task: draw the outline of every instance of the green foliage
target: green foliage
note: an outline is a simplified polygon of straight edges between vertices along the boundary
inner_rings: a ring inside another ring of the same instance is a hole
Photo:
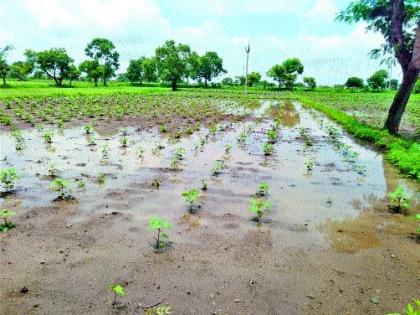
[[[272,143],[276,142],[278,135],[277,131],[275,130],[277,129],[272,128],[268,130],[267,133],[268,142],[271,143]]]
[[[3,80],[3,85],[6,86],[6,78],[10,70],[10,67],[7,61],[7,52],[11,50],[12,48],[13,47],[9,45],[0,49],[0,76]]]
[[[70,72],[74,70],[73,65],[74,60],[69,56],[64,48],[53,48],[48,50],[37,52],[34,55],[36,67],[40,69],[46,76],[54,80],[57,86],[62,86],[63,79],[69,79]]]
[[[10,67],[10,72],[9,76],[20,81],[23,81],[28,79],[28,77],[33,70],[35,66],[31,63],[24,61],[18,61],[13,63]]]
[[[15,168],[11,167],[7,168],[0,171],[0,183],[1,181],[3,187],[9,192],[14,190],[16,183],[20,178],[20,176],[17,172]]]
[[[274,152],[274,145],[270,143],[264,143],[263,145],[263,149],[264,155],[269,156],[267,155],[272,155]]]
[[[95,38],[86,46],[85,51],[86,55],[99,64],[101,68],[101,78],[104,86],[110,78],[115,75],[115,71],[119,69],[119,54],[116,50],[114,44],[110,40],[103,38]]]
[[[45,143],[47,144],[51,144],[52,143],[52,139],[54,135],[54,134],[53,130],[46,130],[43,134],[43,138]]]
[[[190,189],[190,190],[183,192],[182,195],[190,205],[194,205],[199,197],[199,191],[195,189]]]
[[[60,178],[56,178],[50,183],[49,188],[55,191],[59,192],[59,194],[58,199],[62,199],[61,200],[71,197],[70,181],[65,179]]]
[[[388,77],[388,72],[385,70],[377,70],[372,76],[367,79],[368,85],[371,88],[376,91],[385,89],[386,85],[386,80]]]
[[[105,71],[104,70],[104,66],[100,64],[98,60],[84,60],[79,66],[79,70],[80,72],[85,74],[87,80],[93,82],[95,86],[97,86],[99,81],[103,76]]]
[[[10,222],[9,218],[15,215],[15,212],[11,211],[8,209],[2,209],[0,212],[0,216],[3,220],[3,222],[4,223],[0,224],[0,232],[5,232],[14,227],[15,227],[15,225],[11,220]]]
[[[162,305],[160,306],[156,306],[150,307],[145,309],[145,314],[148,315],[163,315],[172,314],[172,310],[171,306],[168,306]]]
[[[224,162],[221,160],[217,160],[213,165],[210,171],[210,172],[212,176],[216,176],[220,175],[222,171],[224,168]]]
[[[306,165],[307,171],[308,173],[312,171],[314,166],[314,161],[310,160],[309,160],[305,162],[305,167]]]
[[[114,294],[114,299],[112,303],[112,307],[114,308],[118,302],[116,301],[117,295],[122,297],[126,296],[126,291],[123,285],[119,284],[113,284],[115,285],[111,285],[110,288]]]
[[[223,60],[218,56],[216,52],[207,52],[202,56],[196,56],[196,61],[193,65],[192,72],[192,77],[199,80],[203,79],[206,87],[207,87],[208,83],[214,78],[218,77],[220,74],[228,72],[223,68]]]
[[[271,208],[271,204],[267,201],[263,199],[257,198],[251,198],[250,203],[249,211],[250,211],[256,214],[258,222],[262,222],[261,221],[266,212],[267,211]]]
[[[284,86],[291,91],[294,85],[298,75],[303,73],[304,67],[301,62],[298,58],[289,58],[282,63],[274,66],[267,72],[267,76],[273,78],[276,82],[277,80],[280,88]]]
[[[389,200],[392,204],[393,208],[396,212],[403,212],[407,211],[410,205],[411,200],[411,196],[406,192],[404,186],[400,185],[396,187],[394,191],[389,193],[388,196]]]
[[[414,298],[412,304],[410,303],[407,304],[404,310],[404,312],[403,314],[399,313],[389,313],[386,315],[419,315],[420,313],[420,300]]]
[[[157,216],[157,215],[153,215],[149,222],[149,229],[156,231],[157,231],[156,245],[156,249],[159,249],[165,246],[165,243],[161,243],[161,239],[168,239],[169,237],[166,233],[162,233],[163,229],[171,229],[172,227],[171,222],[170,224],[169,220],[163,219]]]
[[[189,46],[184,44],[177,44],[172,40],[168,40],[161,46],[157,48],[155,52],[156,58],[156,62],[159,75],[160,79],[167,82],[171,82],[172,90],[176,91],[178,82],[182,79],[188,77],[190,73],[190,63],[192,54],[191,50]]]
[[[137,59],[131,60],[127,69],[127,77],[130,82],[139,82],[140,84],[144,81],[151,82],[155,82],[157,79],[157,71],[156,62],[155,58],[141,57]]]
[[[257,195],[264,196],[268,194],[269,186],[270,185],[266,182],[262,182],[258,185],[257,194]]]
[[[316,84],[315,78],[313,77],[305,77],[304,76],[303,81],[305,84],[307,89],[312,90],[314,90],[315,89],[317,85]]]
[[[354,77],[349,77],[346,82],[345,85],[347,88],[363,88],[364,86],[364,80],[362,78]]]

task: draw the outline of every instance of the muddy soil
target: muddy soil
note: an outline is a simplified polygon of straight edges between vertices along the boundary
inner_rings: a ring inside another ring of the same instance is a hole
[[[419,298],[420,253],[415,233],[417,224],[408,215],[389,213],[386,195],[401,183],[414,195],[410,213],[418,212],[419,187],[416,183],[400,177],[381,155],[365,145],[357,143],[322,115],[302,109],[299,104],[279,104],[275,102],[263,102],[260,109],[254,112],[255,122],[236,122],[219,124],[219,130],[213,133],[205,128],[176,142],[161,136],[156,127],[141,132],[134,126],[128,128],[125,137],[121,132],[93,135],[96,145],[89,145],[88,137],[79,126],[55,132],[52,145],[45,145],[40,131],[28,129],[23,132],[27,148],[16,153],[14,139],[7,133],[0,133],[0,168],[15,166],[22,176],[15,193],[0,197],[0,207],[15,211],[16,228],[0,235],[0,314],[143,314],[145,308],[157,304],[171,307],[173,314],[379,314],[400,310],[413,298]],[[155,214],[170,220],[174,228],[167,230],[172,245],[158,253],[153,248],[155,233],[148,229],[148,220]],[[260,182],[267,182],[270,187],[266,199],[272,206],[263,223],[257,224],[248,208]],[[58,194],[49,188],[52,168],[59,177],[71,180],[74,200],[54,201]],[[202,187],[202,180],[207,181],[208,191],[200,191],[200,210],[192,214],[188,212],[188,204],[181,195],[184,190]],[[277,116],[282,117],[273,156],[264,156],[262,146],[267,137],[266,133]],[[109,286],[117,283],[124,285],[128,295],[119,298],[116,307],[112,308],[113,295]],[[216,160],[223,160],[225,166],[217,177],[210,174]],[[185,148],[183,159],[173,164],[174,149]],[[336,127],[339,135],[333,139],[326,130]],[[128,139],[128,148],[121,147],[123,137]],[[310,172],[305,165],[310,159],[314,165]],[[302,132],[312,139],[309,146]],[[226,145],[232,145],[230,152],[226,153]],[[157,181],[160,187],[151,185]]]

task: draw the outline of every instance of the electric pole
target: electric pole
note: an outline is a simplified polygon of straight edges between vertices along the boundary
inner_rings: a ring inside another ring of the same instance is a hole
[[[246,62],[245,79],[245,94],[247,94],[248,75],[248,70],[249,56],[250,48],[250,44],[248,41],[248,45],[245,47],[246,57]]]

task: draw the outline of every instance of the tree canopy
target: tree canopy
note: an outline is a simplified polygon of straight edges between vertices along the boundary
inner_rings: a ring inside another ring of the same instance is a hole
[[[281,64],[274,65],[267,73],[267,75],[277,81],[279,88],[284,86],[288,89],[292,89],[294,85],[298,75],[303,73],[304,67],[301,62],[298,58],[289,58]]]
[[[33,51],[31,54],[35,61],[37,67],[46,75],[50,78],[54,80],[57,86],[62,86],[63,79],[68,79],[70,72],[73,68],[72,67],[74,60],[69,56],[64,48],[51,48],[53,49],[46,50],[33,54]]]

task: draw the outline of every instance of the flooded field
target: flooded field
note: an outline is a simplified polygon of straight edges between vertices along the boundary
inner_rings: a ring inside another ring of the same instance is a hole
[[[179,139],[168,137],[157,126],[141,131],[134,126],[112,130],[99,123],[91,128],[73,127],[60,130],[52,128],[52,143],[45,140],[45,130],[27,129],[22,132],[26,148],[16,151],[16,141],[8,131],[0,133],[0,169],[14,166],[21,176],[14,193],[0,196],[0,206],[16,212],[14,229],[0,235],[1,257],[0,314],[117,313],[138,314],[156,303],[171,306],[174,314],[323,314],[381,314],[399,310],[414,297],[419,287],[419,254],[416,231],[417,223],[411,218],[418,208],[419,184],[403,178],[384,159],[381,153],[353,140],[337,126],[319,113],[303,109],[297,102],[261,101],[261,107],[251,111],[223,104],[229,115],[251,113],[250,118],[240,122],[221,122],[214,128],[205,128]],[[390,213],[387,196],[397,185],[403,185],[412,196],[409,215]],[[155,233],[147,228],[153,214],[169,220],[173,225],[166,231],[170,242],[164,250],[153,249]],[[109,285],[122,282],[128,291],[116,309],[111,306],[112,296]],[[60,194],[49,187],[55,177],[70,181],[64,200],[56,199]],[[249,208],[253,197],[268,203],[259,223]],[[181,194],[193,188],[200,193],[193,210]],[[255,196],[261,183],[268,184],[262,196]]]

